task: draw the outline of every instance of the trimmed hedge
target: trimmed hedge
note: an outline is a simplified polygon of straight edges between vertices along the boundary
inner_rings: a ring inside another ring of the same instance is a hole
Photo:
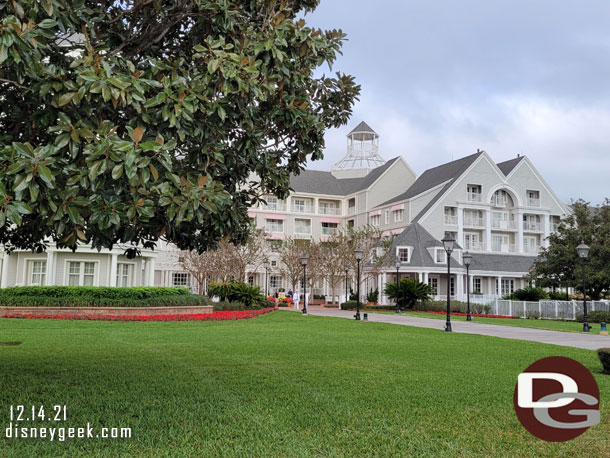
[[[604,322],[610,325],[610,311],[590,311],[587,315],[587,321],[591,323],[599,323]],[[581,322],[583,321],[583,314],[576,314],[576,321]]]
[[[141,287],[127,288],[105,287],[80,287],[44,286],[42,287],[13,287],[0,290],[0,306],[25,307],[163,307],[198,306],[207,304],[205,298],[190,294],[187,288]]]
[[[262,305],[258,305],[254,304],[249,307],[240,302],[235,301],[231,302],[212,302],[214,312],[215,311],[232,311],[255,310],[267,308],[275,308],[275,303],[271,301],[266,300]]]
[[[23,287],[12,287],[0,289],[0,300],[5,297],[10,296],[51,297],[57,298],[76,297],[86,297],[102,299],[144,299],[165,296],[186,296],[190,295],[190,291],[186,288],[160,287],[92,287],[70,286],[27,286]]]
[[[384,305],[376,305],[370,306],[365,303],[361,302],[360,305],[360,309],[374,310],[385,311],[392,311],[396,308],[394,305],[390,306]],[[340,305],[341,310],[355,310],[357,305],[357,301],[347,301]]]

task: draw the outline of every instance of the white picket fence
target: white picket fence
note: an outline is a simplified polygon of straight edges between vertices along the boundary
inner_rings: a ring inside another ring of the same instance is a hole
[[[540,318],[545,319],[575,320],[578,315],[583,313],[583,301],[566,301],[542,300],[538,302],[518,301],[497,299],[485,305],[491,306],[490,314],[516,316],[523,318],[528,318],[528,313],[532,316],[532,312]],[[588,312],[595,311],[610,311],[610,302],[606,301],[587,301],[587,308]]]

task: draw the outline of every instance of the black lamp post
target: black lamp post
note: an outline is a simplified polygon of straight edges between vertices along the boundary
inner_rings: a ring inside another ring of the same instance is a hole
[[[399,269],[401,266],[401,262],[399,258],[397,257],[395,262],[396,274],[396,299],[395,297],[396,303],[396,309],[395,313],[399,313],[398,291],[399,287]]]
[[[269,264],[270,264],[268,260],[266,259],[263,264],[264,264],[265,272],[266,272],[265,279],[265,293],[268,298],[269,296],[268,284],[268,280]]]
[[[349,302],[348,287],[348,273],[350,268],[350,264],[349,263],[345,263],[345,302]]]
[[[469,252],[465,252],[462,257],[463,258],[463,262],[466,267],[467,273],[467,321],[471,321],[472,320],[471,316],[470,305],[470,288],[469,269],[472,260],[472,256]]]
[[[307,295],[306,274],[306,265],[307,267],[309,257],[305,252],[301,257],[301,263],[303,267],[303,275],[304,293],[303,298],[304,296],[304,303],[302,311],[303,314],[307,314]]]
[[[355,317],[356,321],[361,319],[360,314],[360,263],[363,258],[363,250],[358,246],[355,250],[355,257],[357,261],[357,308]]]
[[[588,323],[587,312],[586,284],[585,265],[586,260],[588,257],[590,247],[583,242],[577,246],[577,251],[578,255],[581,259],[582,269],[582,277],[583,299],[583,332],[589,332],[590,328]]]
[[[445,331],[448,332],[452,332],[450,316],[450,305],[451,307],[450,298],[450,273],[451,255],[454,248],[455,239],[449,235],[441,240],[443,244],[444,248],[446,252],[447,262],[447,307],[446,314],[447,312]]]

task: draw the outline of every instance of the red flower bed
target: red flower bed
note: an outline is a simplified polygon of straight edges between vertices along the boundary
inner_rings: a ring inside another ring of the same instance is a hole
[[[497,318],[516,319],[520,318],[517,316],[502,315],[484,314],[479,314],[471,313],[471,316],[478,317]],[[408,312],[418,313],[422,313],[439,314],[446,315],[446,312],[436,311],[425,311],[413,310]],[[455,312],[451,312],[451,315],[460,316],[467,316],[467,313]]]
[[[86,315],[82,316],[70,315],[36,314],[4,314],[2,318],[46,319],[67,320],[88,320],[111,321],[161,321],[165,322],[172,321],[213,321],[234,320],[254,318],[258,316],[275,310],[275,308],[268,308],[259,310],[231,311],[221,311],[210,313],[188,314],[140,316],[136,315],[132,316],[120,315],[115,316],[111,315]]]

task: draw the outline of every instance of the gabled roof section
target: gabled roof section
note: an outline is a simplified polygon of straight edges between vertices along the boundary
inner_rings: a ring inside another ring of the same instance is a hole
[[[410,261],[407,265],[417,267],[438,267],[442,264],[437,264],[430,254],[427,248],[443,247],[442,243],[434,237],[418,223],[412,223],[401,233],[395,237],[391,249],[394,253],[397,247],[408,246],[413,248]],[[393,265],[394,259],[389,256],[386,265]],[[452,257],[452,265],[458,267],[462,266]]]
[[[472,255],[472,260],[470,268],[471,271],[515,272],[528,272],[537,256],[506,255],[496,254],[471,253]]]
[[[342,196],[368,189],[389,168],[401,158],[397,157],[388,161],[384,164],[370,171],[366,176],[357,178],[341,179],[336,178],[331,172],[311,170],[304,170],[298,175],[291,175],[290,182],[290,187],[296,192]]]
[[[348,135],[348,136],[353,134],[356,133],[370,133],[376,135],[374,136],[378,136],[378,134],[365,122],[363,121],[357,125]]]
[[[523,160],[525,156],[519,156],[510,160],[499,163],[496,164],[501,171],[506,176]]]
[[[424,193],[444,183],[447,183],[437,195],[432,200],[429,205],[425,207],[426,211],[448,188],[451,184],[465,172],[484,152],[481,151],[476,153],[427,170],[423,173],[407,191],[387,201],[379,206],[391,204],[391,203],[408,199]]]

